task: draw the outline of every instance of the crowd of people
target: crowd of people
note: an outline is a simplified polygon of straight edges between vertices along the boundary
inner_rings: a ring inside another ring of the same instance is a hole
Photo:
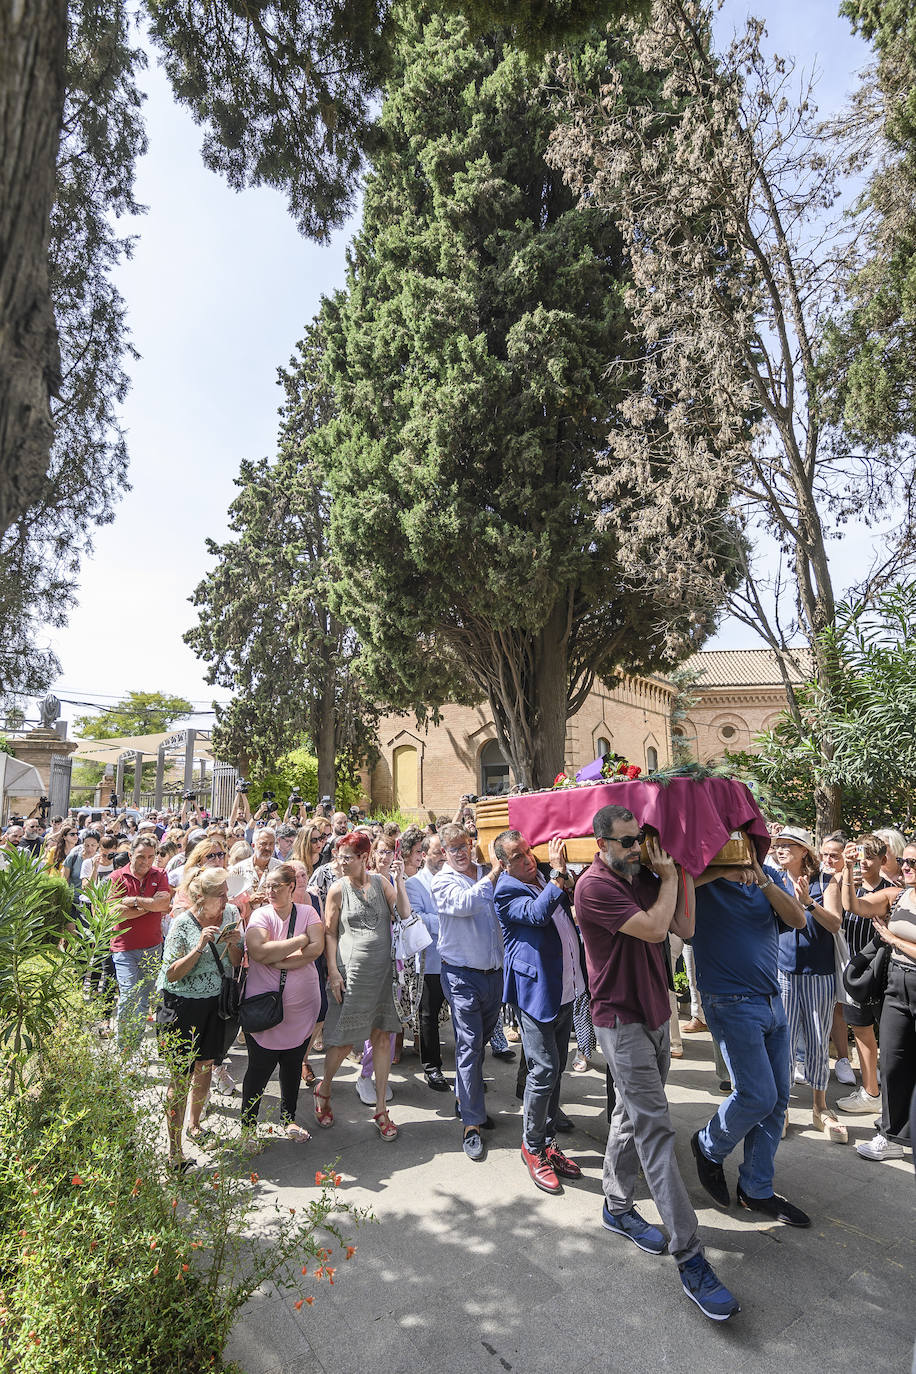
[[[480,855],[470,799],[462,798],[454,816],[406,829],[325,807],[289,808],[282,822],[270,799],[253,814],[242,790],[226,820],[212,819],[185,803],[180,813],[83,813],[7,825],[0,851],[21,847],[71,885],[73,921],[105,882],[119,909],[110,955],[86,980],[85,996],[110,1001],[116,1044],[130,1054],[153,1017],[171,1072],[167,1120],[171,1168],[193,1168],[187,1142],[206,1148],[213,1136],[203,1116],[211,1091],[236,1092],[227,1061],[232,1041],[243,1036],[248,1062],[241,1088],[240,1145],[253,1155],[263,1148],[258,1113],[273,1071],[279,1076],[281,1130],[297,1143],[309,1140],[299,1101],[304,1082],[317,1128],[333,1130],[344,1064],[360,1064],[354,1088],[382,1142],[397,1141],[389,1071],[411,1040],[428,1089],[454,1093],[459,1148],[471,1163],[482,1162],[493,1121],[487,1113],[483,1070],[485,1051],[518,1063],[522,1163],[534,1187],[555,1195],[583,1172],[557,1141],[570,1124],[561,1106],[562,1078],[575,1042],[574,1072],[588,1071],[599,1047],[604,1060],[609,1126],[603,1170],[603,1226],[649,1253],[674,1257],[684,1292],[714,1321],[728,1320],[740,1305],[705,1259],[694,1208],[677,1163],[666,1086],[671,1059],[683,1055],[682,1036],[709,1031],[721,1104],[690,1142],[699,1185],[724,1209],[733,1203],[724,1163],[743,1144],[735,1197],[739,1208],[797,1228],[811,1225],[806,1212],[775,1190],[776,1153],[787,1132],[791,1085],[810,1087],[812,1124],[831,1144],[844,1144],[854,1116],[874,1118],[874,1135],[855,1146],[866,1161],[899,1160],[910,1146],[916,1083],[916,846],[895,830],[827,837],[818,847],[800,826],[773,826],[765,863],[755,855],[692,880],[623,806],[603,806],[593,817],[596,855],[590,866],[569,864],[562,840],[552,840],[542,865],[519,830],[507,829]],[[634,1201],[640,1166],[666,1231],[643,1219]],[[845,966],[875,970],[866,996],[853,1002],[842,974]],[[683,961],[690,1008],[681,1026],[673,974]],[[441,1027],[451,1019],[455,1078],[446,1078]],[[830,1073],[852,1091],[829,1102]]]

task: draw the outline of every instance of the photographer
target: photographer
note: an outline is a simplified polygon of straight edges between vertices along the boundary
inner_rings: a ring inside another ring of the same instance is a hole
[[[240,778],[237,783],[235,795],[228,822],[230,830],[240,823],[246,827],[251,824],[252,816],[248,794],[249,783],[244,779]]]
[[[337,840],[348,833],[350,829],[349,819],[345,813],[338,811],[333,814],[332,821],[332,832],[321,852],[319,859],[319,865],[329,863]]]

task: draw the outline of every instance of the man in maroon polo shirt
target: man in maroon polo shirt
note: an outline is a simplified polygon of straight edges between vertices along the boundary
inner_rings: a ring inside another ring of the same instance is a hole
[[[134,1046],[139,1043],[148,1009],[150,997],[158,971],[162,932],[162,914],[169,909],[171,898],[169,882],[165,870],[152,866],[157,848],[155,838],[143,833],[132,841],[130,863],[111,874],[112,895],[120,904],[120,923],[110,945],[119,991],[116,1013],[118,1045]]]
[[[604,1161],[602,1225],[651,1254],[662,1254],[667,1247],[678,1266],[684,1291],[711,1320],[724,1321],[740,1309],[732,1294],[721,1284],[704,1257],[697,1233],[697,1219],[678,1169],[665,1085],[670,1062],[668,973],[664,942],[670,931],[689,941],[694,931],[693,884],[652,836],[645,841],[651,870],[640,863],[640,844],[644,834],[630,811],[622,806],[608,805],[595,814],[592,827],[600,851],[575,888],[575,909],[586,952],[592,1013],[597,1039],[613,1076],[616,1095]],[[643,1219],[633,1205],[640,1162],[652,1197],[670,1237]]]

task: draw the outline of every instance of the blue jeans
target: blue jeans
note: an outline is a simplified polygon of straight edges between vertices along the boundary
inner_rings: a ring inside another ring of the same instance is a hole
[[[152,993],[160,965],[161,946],[157,945],[151,948],[120,951],[113,951],[112,956],[119,992],[116,1014],[118,1045],[137,1045],[141,1039]]]
[[[559,1104],[561,1079],[567,1063],[574,1003],[562,1005],[555,1021],[545,1022],[537,1021],[520,1008],[519,1013],[523,1048],[528,1066],[523,1103],[523,1141],[529,1151],[539,1153],[555,1135],[554,1123]]]
[[[485,1048],[499,1018],[502,1002],[503,974],[501,969],[485,972],[465,966],[452,966],[442,962],[441,985],[452,1014],[456,1060],[456,1083],[460,1117],[465,1126],[480,1126],[486,1119],[482,1070]]]
[[[781,996],[747,995],[719,996],[703,991],[703,1002],[706,1022],[725,1059],[734,1089],[699,1136],[700,1146],[709,1159],[720,1164],[744,1139],[744,1158],[738,1172],[740,1187],[751,1198],[769,1197],[773,1192],[774,1167],[790,1093],[789,1033]]]

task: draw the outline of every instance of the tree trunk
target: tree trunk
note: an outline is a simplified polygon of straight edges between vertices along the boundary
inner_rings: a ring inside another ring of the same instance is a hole
[[[329,677],[318,704],[316,737],[314,741],[318,766],[318,798],[327,795],[335,797],[336,778],[335,743],[335,705],[333,683],[333,678]]]
[[[489,693],[501,744],[510,762],[517,783],[525,787],[541,788],[550,786],[565,764],[565,744],[568,701],[568,622],[566,598],[560,598],[540,632],[526,641],[525,665],[515,665],[517,674],[502,673],[499,680],[520,682],[521,691],[499,690],[495,684]]]
[[[50,294],[48,259],[50,213],[55,195],[57,158],[65,90],[67,30],[67,0],[0,0],[0,534],[8,528],[41,495],[46,480],[53,431],[50,404],[60,385],[60,354]]]

